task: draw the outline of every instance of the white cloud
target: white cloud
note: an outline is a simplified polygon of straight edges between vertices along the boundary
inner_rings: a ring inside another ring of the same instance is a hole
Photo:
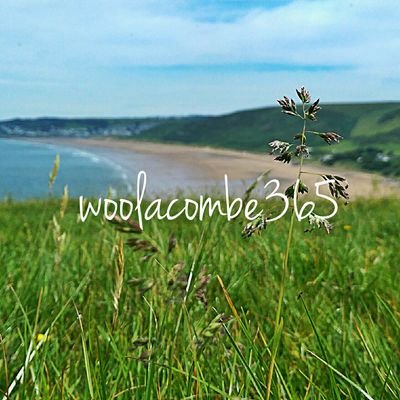
[[[123,105],[131,102],[125,86],[130,82],[146,104],[158,88],[151,84],[151,78],[170,94],[172,102],[179,103],[178,97],[174,98],[174,86],[177,93],[182,89],[179,81],[184,82],[188,91],[199,91],[198,82],[203,82],[202,96],[187,109],[159,104],[152,107],[161,110],[174,108],[178,113],[211,111],[205,103],[206,97],[215,98],[215,79],[205,69],[194,82],[192,77],[180,77],[160,74],[154,77],[142,76],[138,69],[128,73],[130,67],[147,66],[228,64],[250,63],[345,66],[351,67],[351,71],[323,72],[298,72],[262,73],[244,77],[239,73],[228,74],[218,81],[225,84],[224,93],[233,83],[241,88],[243,94],[232,99],[216,96],[225,107],[214,107],[220,111],[254,105],[250,98],[254,91],[243,84],[258,79],[256,87],[271,88],[276,87],[277,77],[284,88],[290,82],[306,79],[320,87],[331,87],[330,97],[335,100],[394,99],[400,88],[397,78],[400,61],[400,10],[397,0],[356,0],[294,1],[286,5],[269,9],[250,9],[236,12],[233,19],[231,10],[218,9],[218,13],[207,19],[198,15],[198,7],[192,12],[179,1],[117,1],[93,0],[64,2],[45,0],[2,0],[0,7],[1,22],[0,26],[1,86],[19,82],[16,98],[24,99],[23,85],[66,86],[64,90],[45,91],[46,95],[55,97],[63,104],[72,99],[67,87],[73,86],[77,93],[91,92],[87,101],[95,101],[92,95],[101,89],[105,95],[121,94],[111,111],[118,114],[125,113]],[[0,91],[0,107],[7,100]],[[95,112],[97,104],[92,104],[88,110]],[[146,114],[152,114],[150,105]],[[28,89],[25,98],[32,92]],[[342,97],[333,93],[340,92]]]

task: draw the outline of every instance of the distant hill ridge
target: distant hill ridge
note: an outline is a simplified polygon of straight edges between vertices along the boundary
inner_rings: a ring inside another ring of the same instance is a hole
[[[16,119],[0,122],[0,135],[4,137],[27,136],[69,136],[73,137],[110,136],[131,137],[135,139],[168,142],[214,146],[253,151],[265,151],[267,141],[277,138],[290,140],[301,128],[301,121],[282,114],[277,106],[257,109],[241,111],[219,116],[209,116],[129,118],[54,118]],[[341,152],[369,147],[400,153],[400,101],[387,103],[341,104],[322,104],[322,109],[319,114],[319,120],[310,124],[310,129],[321,131],[334,131],[340,133],[345,139],[338,148]],[[310,144],[318,154],[326,148],[318,137],[311,137]]]

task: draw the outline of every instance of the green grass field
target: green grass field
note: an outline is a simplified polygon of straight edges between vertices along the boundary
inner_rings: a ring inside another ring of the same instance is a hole
[[[238,112],[226,115],[191,120],[187,119],[168,120],[145,131],[138,137],[148,140],[158,140],[194,144],[211,145],[251,151],[265,151],[266,143],[278,137],[284,140],[289,140],[302,128],[297,118],[291,118],[279,113],[276,107],[265,108]],[[324,104],[322,98],[322,109],[319,116],[320,120],[310,124],[310,128],[320,131],[329,131],[333,130],[339,133],[345,138],[346,149],[356,149],[367,145],[383,149],[389,148],[399,153],[400,149],[399,135],[400,123],[400,103],[342,104]],[[326,154],[326,148],[319,138],[315,138],[311,143],[317,153],[323,149]]]
[[[142,235],[118,232],[114,225],[93,217],[84,223],[77,222],[78,204],[70,201],[64,217],[60,213],[60,200],[49,200],[0,203],[0,315],[1,327],[0,388],[3,395],[23,366],[25,375],[12,392],[11,399],[188,399],[267,398],[269,393],[271,399],[400,399],[400,365],[399,256],[398,225],[400,210],[396,199],[355,201],[340,209],[335,221],[336,228],[328,237],[323,231],[303,232],[305,225],[296,222],[289,261],[289,273],[283,305],[283,326],[275,327],[275,320],[289,217],[268,226],[262,235],[245,239],[241,237],[241,224],[216,216],[202,223],[180,219],[169,222],[148,222]],[[271,352],[278,343],[276,361],[270,385],[268,378],[271,362]],[[135,237],[148,241],[135,244],[143,249],[135,249],[123,243]],[[176,247],[171,246],[170,234],[176,236]],[[37,334],[45,334],[50,330],[47,340]],[[32,351],[41,344],[31,361]]]

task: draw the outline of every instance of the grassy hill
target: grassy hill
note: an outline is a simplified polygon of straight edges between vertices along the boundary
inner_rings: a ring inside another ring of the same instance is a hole
[[[256,151],[264,151],[267,142],[276,138],[289,139],[301,129],[301,121],[284,115],[275,107],[244,111],[221,116],[182,120],[178,119],[166,121],[143,132],[139,137],[144,139],[207,145],[211,145]],[[309,125],[313,129],[323,131],[332,130],[337,131],[346,139],[345,143],[346,149],[353,149],[362,146],[374,146],[384,149],[400,151],[400,103],[377,103],[373,104],[352,104],[322,105],[322,109],[319,114],[319,120]],[[315,139],[314,144],[317,150],[320,141]]]
[[[0,359],[0,397],[6,391],[22,366],[27,366],[24,380],[18,383],[10,398],[17,400],[32,399],[209,399],[265,399],[268,391],[267,378],[276,336],[281,338],[271,383],[272,399],[363,399],[362,390],[374,399],[394,399],[400,397],[400,340],[398,255],[400,250],[396,221],[400,218],[399,200],[356,201],[341,210],[335,220],[337,228],[328,236],[320,230],[304,233],[304,225],[296,223],[289,261],[290,277],[287,282],[281,329],[275,332],[275,315],[278,304],[282,260],[289,226],[288,218],[270,225],[261,236],[244,239],[240,236],[241,224],[216,216],[201,223],[180,218],[173,221],[150,221],[142,234],[120,233],[100,218],[90,218],[84,223],[77,223],[78,202],[70,202],[65,216],[55,201],[35,201],[20,203],[0,203],[0,258],[2,269],[0,276],[0,310],[2,355]],[[29,363],[29,356],[49,328],[49,336]],[[177,246],[171,248],[169,237],[174,232]],[[190,275],[192,284],[185,299],[185,291]],[[218,275],[224,283],[227,295],[219,284]],[[131,242],[136,237],[142,242]]]

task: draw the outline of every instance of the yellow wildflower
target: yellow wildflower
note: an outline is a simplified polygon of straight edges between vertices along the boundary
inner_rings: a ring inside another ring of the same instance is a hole
[[[37,342],[42,342],[40,341],[44,342],[48,341],[50,337],[47,335],[40,333],[38,334],[37,334],[36,338]]]

